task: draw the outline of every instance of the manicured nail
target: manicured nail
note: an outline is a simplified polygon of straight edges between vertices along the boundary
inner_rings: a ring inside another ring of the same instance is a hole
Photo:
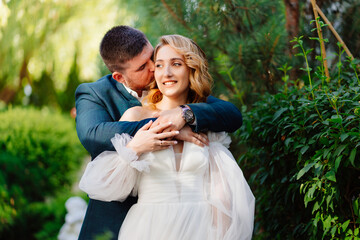
[[[177,144],[179,142],[175,141],[174,140],[174,144]]]
[[[172,125],[170,124],[172,124],[171,120],[168,124]]]
[[[179,131],[175,131],[176,134],[179,134]]]

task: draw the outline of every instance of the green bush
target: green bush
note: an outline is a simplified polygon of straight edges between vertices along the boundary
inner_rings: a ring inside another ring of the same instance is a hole
[[[322,57],[317,57],[321,64],[312,70],[308,64],[303,70],[307,73],[302,80],[288,84],[287,72],[291,69],[285,65],[280,69],[285,73],[283,79],[285,83],[280,91],[276,95],[265,94],[260,101],[255,104],[252,109],[244,113],[244,125],[239,132],[240,144],[245,144],[247,148],[245,154],[239,159],[240,165],[247,172],[252,173],[249,181],[253,188],[257,199],[256,206],[256,235],[258,239],[359,239],[360,221],[360,153],[360,82],[356,67],[360,62],[356,60],[343,60],[341,46],[339,45],[338,63],[333,69],[330,81],[325,77]],[[299,50],[299,55],[307,59],[309,53],[313,50],[304,50],[302,37],[294,39]]]
[[[33,109],[10,108],[0,111],[0,166],[2,170],[0,174],[0,193],[3,201],[0,205],[0,238],[13,239],[38,239],[35,235],[45,227],[47,222],[57,217],[64,221],[65,209],[64,204],[66,200],[61,201],[54,198],[60,191],[70,193],[72,184],[75,179],[75,174],[79,169],[85,153],[76,135],[74,120],[48,109],[37,110]],[[54,204],[61,209],[51,208]],[[59,222],[57,231],[63,222]],[[62,206],[55,204],[60,201]]]

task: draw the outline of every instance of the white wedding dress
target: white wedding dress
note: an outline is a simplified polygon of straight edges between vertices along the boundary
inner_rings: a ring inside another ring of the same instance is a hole
[[[117,135],[111,140],[117,152],[104,152],[95,159],[89,163],[80,182],[80,188],[88,194],[90,198],[106,201],[123,201],[130,195],[138,195],[138,203],[132,206],[127,215],[120,230],[119,239],[124,240],[242,240],[251,239],[253,228],[255,199],[241,171],[233,157],[227,148],[231,141],[229,136],[225,133],[208,133],[210,145],[203,148],[188,142],[184,143],[183,152],[178,158],[180,165],[178,170],[176,166],[176,156],[172,148],[151,153],[144,154],[138,159],[132,151],[124,147],[131,138],[128,134]]]

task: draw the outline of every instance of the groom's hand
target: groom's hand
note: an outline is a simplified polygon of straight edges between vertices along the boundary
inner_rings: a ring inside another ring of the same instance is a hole
[[[189,126],[185,125],[179,132],[179,134],[175,136],[175,139],[183,141],[191,142],[199,146],[204,147],[205,145],[209,145],[209,141],[207,135],[203,133],[197,133],[193,132]]]
[[[127,147],[133,150],[138,156],[143,153],[156,151],[161,150],[168,148],[173,145],[177,144],[177,141],[172,139],[179,134],[179,131],[172,131],[164,132],[163,130],[170,127],[172,123],[164,123],[150,129],[153,123],[150,121],[141,128],[138,131],[133,138],[127,145]]]
[[[173,124],[168,128],[163,131],[165,132],[175,130],[180,131],[185,125],[185,121],[182,116],[182,111],[180,107],[176,107],[176,108],[169,110],[165,110],[160,112],[157,119],[152,125],[150,129],[158,126],[158,125],[170,122]]]
[[[163,132],[167,132],[176,130],[180,132],[175,138],[179,140],[190,142],[202,147],[209,144],[208,138],[206,134],[202,133],[194,133],[188,125],[185,125],[185,121],[183,117],[182,116],[182,111],[180,107],[176,107],[176,108],[169,110],[161,111],[157,117],[159,118],[154,122],[150,128],[150,129],[158,126],[165,123],[170,122],[172,123],[171,126],[163,130]]]

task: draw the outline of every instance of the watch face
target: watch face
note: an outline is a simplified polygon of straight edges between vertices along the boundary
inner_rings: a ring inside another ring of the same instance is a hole
[[[187,110],[186,110],[184,114],[185,120],[187,123],[192,123],[194,120],[194,116],[193,112],[189,109]]]

